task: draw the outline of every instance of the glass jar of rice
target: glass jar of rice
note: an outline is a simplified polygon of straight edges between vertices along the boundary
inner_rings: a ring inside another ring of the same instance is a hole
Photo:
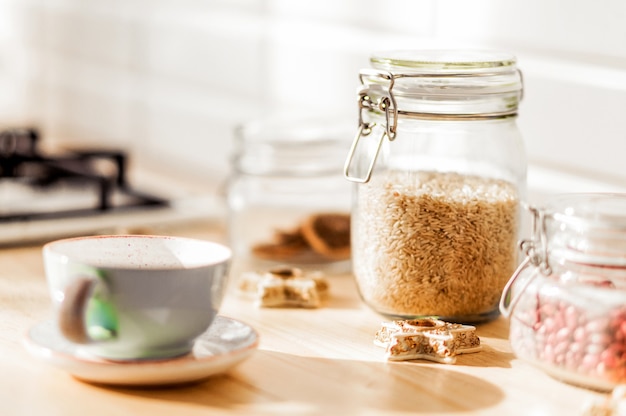
[[[345,163],[344,176],[356,183],[351,217],[353,270],[360,294],[365,303],[379,313],[391,318],[403,319],[433,316],[456,322],[477,323],[490,320],[499,315],[498,303],[503,289],[518,264],[517,245],[520,217],[520,201],[525,197],[526,179],[526,162],[522,139],[516,124],[517,112],[523,89],[521,73],[517,67],[515,57],[507,54],[483,51],[396,51],[372,55],[370,68],[361,70],[359,96],[359,128]]]

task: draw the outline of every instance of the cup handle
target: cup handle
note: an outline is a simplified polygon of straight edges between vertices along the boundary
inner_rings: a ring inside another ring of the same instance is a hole
[[[91,338],[88,335],[85,322],[86,310],[87,306],[92,290],[96,283],[96,279],[82,277],[75,280],[66,287],[64,293],[64,298],[60,306],[58,322],[59,328],[64,337],[73,342],[83,344],[91,342]]]

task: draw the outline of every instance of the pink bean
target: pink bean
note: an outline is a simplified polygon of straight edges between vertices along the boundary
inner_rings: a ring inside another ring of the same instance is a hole
[[[607,349],[609,350],[604,350],[600,355],[600,359],[606,368],[616,368],[618,365],[620,361],[618,357],[620,356],[615,354],[611,349]]]
[[[587,355],[597,355],[601,354],[603,350],[604,352],[605,347],[601,345],[597,344],[588,344],[585,349]]]
[[[582,362],[581,364],[585,367],[590,368],[595,368],[599,363],[600,362],[599,357],[597,354],[589,353],[583,357]]]
[[[565,363],[565,354],[563,351],[555,356],[554,363],[555,364],[559,366],[563,366]]]
[[[554,350],[555,354],[559,355],[563,355],[568,349],[568,345],[569,346],[567,342],[559,342],[554,348]]]
[[[574,340],[581,343],[585,341],[586,339],[586,331],[584,327],[579,327],[574,330]]]
[[[550,333],[554,333],[557,329],[558,331],[558,326],[554,318],[553,317],[549,317],[544,320],[544,328],[545,326],[547,332]]]
[[[553,349],[551,345],[547,345],[543,351],[543,357],[539,357],[544,359],[542,360],[546,362],[549,363],[553,363],[555,359],[555,354]]]
[[[578,342],[573,342],[569,345],[569,350],[574,354],[581,355],[581,357],[584,352],[584,345]]]
[[[557,341],[562,343],[569,340],[571,335],[571,330],[567,327],[562,327],[564,328],[560,328],[556,334],[556,337]]]
[[[582,355],[581,354],[571,350],[570,350],[566,352],[565,357],[565,365],[568,369],[573,370],[577,370],[579,366],[580,360],[582,359]]]
[[[575,307],[570,305],[566,308],[564,313],[566,326],[571,330],[575,329],[578,325],[579,321],[579,315]]]
[[[609,322],[610,321],[606,318],[600,317],[588,322],[585,326],[586,330],[590,333],[597,333],[606,330]]]
[[[553,303],[549,302],[541,305],[540,310],[540,312],[541,316],[545,317],[549,317],[553,316],[556,312],[557,308]]]
[[[599,333],[591,333],[589,336],[589,341],[590,343],[599,345],[603,346],[607,346],[611,342],[611,338],[607,333],[601,332]]]

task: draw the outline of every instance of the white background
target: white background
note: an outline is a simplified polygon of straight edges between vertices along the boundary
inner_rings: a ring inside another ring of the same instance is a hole
[[[529,161],[538,169],[558,170],[617,186],[626,186],[626,1],[536,0],[517,1],[489,0],[310,0],[0,0],[0,123],[36,123],[48,139],[127,148],[137,160],[161,160],[164,168],[183,170],[210,181],[227,175],[233,127],[238,123],[285,110],[340,115],[356,125],[355,93],[358,69],[368,66],[368,54],[378,50],[444,47],[474,47],[502,49],[516,55],[525,76],[525,98],[521,105],[519,122],[526,144]]]

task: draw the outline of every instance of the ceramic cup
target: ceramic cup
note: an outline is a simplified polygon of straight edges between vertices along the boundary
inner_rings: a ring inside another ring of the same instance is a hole
[[[45,272],[60,331],[69,341],[84,344],[90,353],[113,360],[160,359],[183,355],[191,351],[195,339],[209,328],[218,311],[224,295],[232,256],[229,248],[213,242],[179,237],[135,235],[113,235],[63,239],[46,244],[43,249]]]

